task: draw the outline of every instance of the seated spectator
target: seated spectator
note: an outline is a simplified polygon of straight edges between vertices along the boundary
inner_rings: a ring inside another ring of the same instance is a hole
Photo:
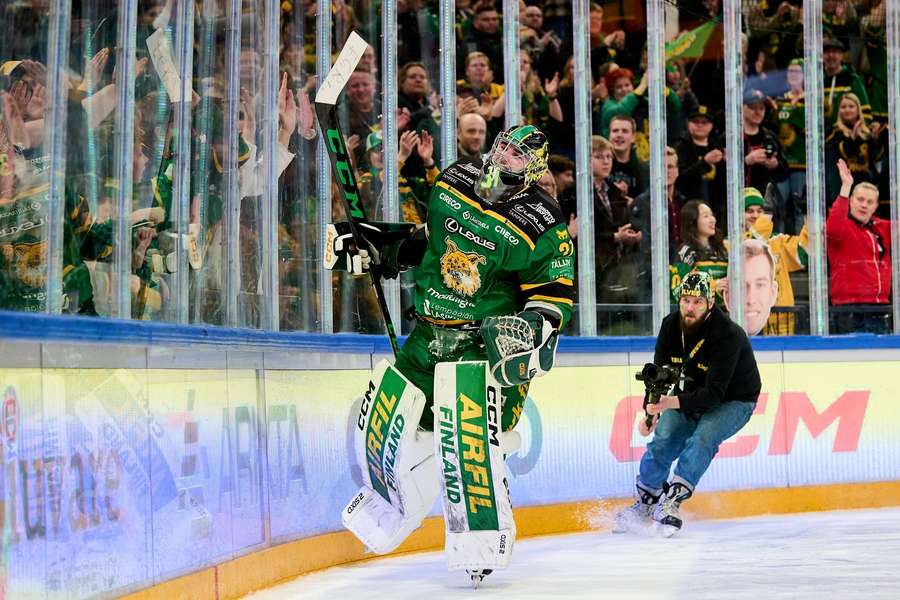
[[[834,164],[839,159],[843,160],[851,171],[855,182],[873,182],[870,159],[871,153],[870,149],[871,131],[862,118],[860,100],[852,93],[846,93],[841,98],[838,118],[827,135],[825,141],[825,156],[826,164]],[[841,184],[839,173],[827,169],[825,191],[828,199],[836,196]]]
[[[473,112],[460,115],[457,120],[457,150],[458,160],[466,157],[473,158],[481,157],[485,149],[484,147],[486,139],[486,123],[484,119],[480,114]]]
[[[833,38],[826,38],[823,43],[824,87],[824,120],[826,128],[831,127],[838,119],[838,112],[841,97],[847,93],[855,93],[860,102],[862,115],[867,123],[871,121],[871,107],[865,85],[862,79],[851,66],[843,64],[845,45],[840,40]]]
[[[789,173],[787,177],[778,184],[781,205],[775,207],[773,216],[776,230],[794,235],[800,229],[804,212],[806,164],[805,107],[805,100],[802,59],[793,59],[787,69],[787,81],[790,87],[785,93],[776,99],[777,111],[778,138],[783,150]]]
[[[745,185],[765,191],[770,183],[776,185],[787,177],[787,164],[776,135],[763,125],[768,105],[771,100],[759,90],[749,90],[745,95],[742,109],[744,168]]]
[[[649,184],[649,163],[640,160],[634,148],[635,132],[635,123],[631,117],[619,115],[614,117],[610,123],[610,139],[614,154],[614,161],[611,173],[609,177],[610,184],[615,186],[626,198],[633,198],[645,191]]]
[[[673,302],[678,302],[678,290],[685,275],[693,270],[706,271],[716,285],[716,302],[721,302],[724,307],[723,285],[718,282],[727,276],[728,256],[720,231],[716,228],[716,219],[710,207],[699,200],[691,200],[685,204],[681,211],[679,231],[682,242],[670,267],[670,286]]]
[[[699,199],[712,208],[717,221],[724,222],[726,209],[725,195],[726,183],[726,168],[724,146],[721,140],[712,137],[713,127],[712,116],[706,106],[700,104],[696,110],[688,115],[687,134],[675,144],[678,157],[679,176],[676,185],[680,193],[687,198]]]
[[[834,308],[832,333],[890,333],[890,298],[892,281],[891,254],[891,222],[874,215],[878,202],[878,190],[873,184],[865,182],[854,185],[853,173],[842,159],[837,164],[841,182],[839,194],[830,209],[826,225],[827,254],[829,266],[829,289],[830,303]]]

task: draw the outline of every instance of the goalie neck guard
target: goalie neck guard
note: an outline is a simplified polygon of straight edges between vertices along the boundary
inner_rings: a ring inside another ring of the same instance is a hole
[[[544,133],[532,125],[513,127],[498,134],[488,154],[484,157],[481,173],[476,188],[479,197],[489,205],[511,195],[505,193],[511,189],[535,184],[548,168],[548,140]]]

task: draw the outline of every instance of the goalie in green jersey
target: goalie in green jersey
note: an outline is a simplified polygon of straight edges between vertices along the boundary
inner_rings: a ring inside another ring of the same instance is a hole
[[[502,459],[519,445],[513,429],[520,418],[530,381],[548,372],[553,365],[559,332],[571,318],[574,292],[574,246],[557,202],[535,184],[547,168],[548,145],[546,136],[534,126],[524,125],[500,133],[485,158],[464,159],[450,165],[438,178],[428,200],[427,225],[373,223],[359,224],[368,248],[355,247],[348,223],[328,226],[325,266],[362,276],[375,267],[386,278],[413,267],[417,291],[410,312],[418,321],[392,366],[385,362],[378,367],[358,410],[351,414],[359,429],[358,458],[364,474],[364,486],[344,511],[344,524],[377,553],[389,552],[418,525],[442,488],[448,524],[448,550],[451,568],[469,569],[477,583],[485,570],[506,566],[514,537]],[[461,431],[485,431],[485,446],[470,446]],[[461,419],[480,414],[480,423],[449,422],[450,416]],[[478,543],[492,546],[496,560],[487,560]],[[482,371],[454,366],[474,361],[486,366]],[[491,491],[486,497],[470,498],[468,488]],[[481,391],[479,399],[458,390],[473,386]],[[454,504],[467,506],[462,517],[453,514]],[[399,432],[397,424],[416,423],[418,427]],[[457,474],[465,484],[459,492],[452,484]],[[466,458],[481,458],[485,464],[466,463]],[[440,403],[443,396],[451,398],[451,405]],[[451,543],[451,533],[463,536]],[[481,519],[485,512],[498,518]]]

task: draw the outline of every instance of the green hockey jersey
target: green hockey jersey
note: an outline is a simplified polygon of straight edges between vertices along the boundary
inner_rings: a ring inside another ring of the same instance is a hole
[[[557,202],[536,186],[510,192],[510,196],[490,206],[482,204],[474,189],[481,170],[481,159],[464,159],[453,164],[442,173],[430,194],[428,212],[428,245],[422,261],[415,271],[416,287],[415,308],[421,319],[441,325],[457,325],[480,320],[487,316],[513,314],[525,308],[535,308],[556,316],[561,329],[570,320],[573,308],[575,259],[573,246]]]

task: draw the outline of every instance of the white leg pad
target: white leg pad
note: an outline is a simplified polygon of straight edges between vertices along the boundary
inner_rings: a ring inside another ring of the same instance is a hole
[[[342,523],[372,551],[379,554],[390,552],[421,524],[440,492],[440,484],[436,477],[434,450],[430,432],[417,432],[416,428],[424,407],[425,395],[385,360],[377,366],[358,411],[350,416],[356,420],[356,445],[357,459],[362,471],[363,485],[342,511]]]
[[[446,528],[445,552],[450,570],[500,569],[508,567],[515,539],[515,525],[507,487],[504,450],[517,446],[518,436],[504,436],[501,432],[501,399],[500,386],[491,376],[485,361],[438,364],[435,373],[435,448],[441,472],[442,496]]]

